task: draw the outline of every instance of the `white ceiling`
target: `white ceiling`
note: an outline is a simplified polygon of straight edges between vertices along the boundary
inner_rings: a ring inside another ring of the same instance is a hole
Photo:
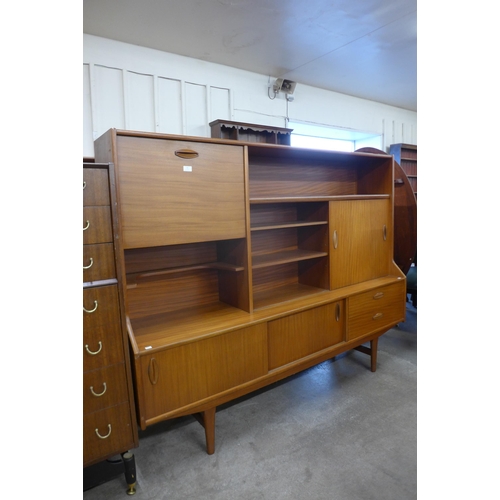
[[[305,84],[416,111],[417,107],[417,0],[83,0],[83,33],[94,35],[247,70],[276,78],[281,77]]]

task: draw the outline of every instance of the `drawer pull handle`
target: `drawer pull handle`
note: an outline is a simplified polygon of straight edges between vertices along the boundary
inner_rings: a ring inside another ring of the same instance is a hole
[[[92,351],[90,350],[88,345],[86,343],[85,347],[86,351],[91,355],[93,356],[98,354],[100,353],[102,349],[102,344],[100,340],[98,343],[99,347],[97,351]]]
[[[158,381],[158,366],[155,358],[151,358],[148,368],[148,374],[150,381],[152,385],[156,385]]]
[[[373,316],[374,321],[375,320],[381,318],[383,315],[383,313],[379,313],[381,312],[377,313]]]
[[[333,235],[333,243],[334,249],[337,249],[338,245],[338,237],[337,230],[334,230]]]
[[[100,393],[96,393],[93,388],[93,386],[90,386],[90,390],[92,394],[96,397],[100,397],[104,395],[107,389],[107,386],[105,382],[103,384],[103,391]]]
[[[95,431],[96,435],[101,439],[106,439],[110,436],[111,432],[111,424],[108,424],[108,434],[104,436],[101,436],[98,429],[96,427]]]
[[[387,226],[385,225],[383,225],[383,238],[385,242],[387,239]]]
[[[83,305],[83,311],[90,314],[96,311],[98,306],[98,303],[95,299],[94,302],[94,308],[91,310],[87,310]]]
[[[83,231],[87,230],[89,228],[90,224],[89,220],[87,220],[86,223],[86,225],[83,229]]]
[[[383,297],[384,295],[384,293],[383,292],[380,292],[376,293],[373,297],[373,299],[379,299]]]
[[[87,188],[86,187],[86,181],[83,181],[83,189]]]
[[[186,159],[191,159],[196,158],[200,155],[197,152],[191,149],[181,149],[175,151],[175,155],[181,158]]]
[[[337,323],[340,319],[340,305],[338,304],[336,304],[335,315]]]
[[[83,266],[83,268],[84,270],[89,269],[92,267],[93,263],[93,259],[91,256],[90,260],[90,264],[87,266]]]

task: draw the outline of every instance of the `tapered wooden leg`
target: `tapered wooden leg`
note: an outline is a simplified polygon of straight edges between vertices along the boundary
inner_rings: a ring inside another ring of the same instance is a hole
[[[371,358],[371,371],[374,372],[376,371],[377,359],[378,341],[378,337],[375,339],[370,341],[371,353],[370,352]]]
[[[206,446],[207,454],[212,455],[215,451],[215,419],[216,407],[213,407],[202,412],[194,415],[197,420],[201,423],[205,430]]]
[[[354,350],[356,350],[365,354],[369,355],[371,358],[371,371],[374,372],[376,371],[377,360],[378,338],[377,336],[377,338],[370,341],[370,348],[367,347],[362,345],[355,347]]]

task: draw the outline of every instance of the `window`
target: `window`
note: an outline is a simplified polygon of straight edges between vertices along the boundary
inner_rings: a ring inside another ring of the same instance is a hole
[[[378,149],[382,149],[382,135],[345,129],[340,129],[331,127],[300,122],[295,122],[289,121],[286,128],[292,128],[291,141],[292,146],[316,149],[322,149],[351,152],[364,147],[372,147]]]

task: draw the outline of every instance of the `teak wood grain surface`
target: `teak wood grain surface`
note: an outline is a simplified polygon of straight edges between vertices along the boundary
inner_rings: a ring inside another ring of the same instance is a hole
[[[195,414],[205,428],[208,454],[215,450],[215,407],[346,351],[355,347],[371,356],[370,370],[376,371],[377,338],[405,318],[405,276],[393,261],[394,221],[394,161],[391,155],[307,150],[280,145],[135,132],[112,129],[95,141],[96,161],[115,163],[118,205],[121,213],[122,267],[125,283],[126,324],[134,359],[138,417],[141,428],[182,415]]]

